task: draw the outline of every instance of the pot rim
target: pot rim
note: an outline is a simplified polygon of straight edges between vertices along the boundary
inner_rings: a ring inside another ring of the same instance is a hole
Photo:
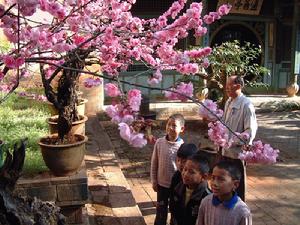
[[[75,125],[83,123],[87,121],[88,119],[88,117],[84,115],[78,115],[83,118],[74,122],[72,122],[72,125]],[[50,121],[50,119],[58,119],[58,115],[53,115],[55,116],[52,116],[46,119],[46,122],[49,124],[56,125],[57,123],[58,122]]]
[[[43,139],[50,138],[54,136],[56,136],[57,138],[58,134],[56,133],[54,134],[45,136],[41,138],[40,139],[38,143],[41,146],[49,147],[54,148],[68,147],[72,147],[75,146],[80,145],[87,142],[88,141],[88,137],[85,135],[78,134],[74,134],[75,136],[79,136],[83,137],[83,140],[70,144],[64,144],[56,145],[46,144],[42,142]]]

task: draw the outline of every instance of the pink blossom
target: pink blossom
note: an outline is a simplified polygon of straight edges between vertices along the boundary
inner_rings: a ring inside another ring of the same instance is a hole
[[[204,58],[201,64],[202,67],[204,68],[208,68],[208,67],[210,64],[209,60],[207,59],[209,58]]]
[[[279,154],[279,150],[278,149],[274,149],[268,144],[263,144],[260,140],[258,141],[253,142],[253,145],[251,145],[249,150],[247,151],[244,150],[243,152],[239,154],[239,158],[249,163],[254,163],[269,164],[276,163],[277,158]]]
[[[112,97],[116,97],[120,95],[121,93],[118,88],[117,85],[116,85],[112,83],[109,83],[105,84],[105,91],[108,96]]]
[[[27,71],[29,70],[22,70],[21,73],[21,77],[23,78],[27,78],[31,76],[31,74]]]
[[[3,31],[4,34],[10,42],[15,43],[19,42],[18,41],[18,38],[16,33],[11,29],[7,28],[4,28]]]
[[[88,88],[90,88],[98,86],[102,84],[102,80],[98,77],[99,78],[86,78],[84,81],[84,86]]]
[[[11,86],[7,84],[0,84],[0,92],[9,92],[11,90]]]
[[[123,122],[130,125],[134,120],[134,119],[133,115],[127,114],[128,115],[124,115],[123,119],[122,117],[122,122]]]
[[[196,63],[188,63],[190,64],[178,65],[177,67],[177,71],[178,71],[183,74],[196,74],[199,70],[199,65]]]
[[[198,27],[195,31],[195,35],[196,37],[200,37],[206,34],[207,32],[207,28],[205,27],[200,27],[202,26]]]
[[[153,85],[155,85],[161,82],[162,78],[162,75],[160,70],[156,70],[156,72],[152,75],[154,76],[152,76],[147,80],[148,84]]]
[[[15,58],[9,55],[5,55],[3,58],[3,61],[4,63],[8,68],[15,69],[19,67],[25,63],[25,61],[24,57],[21,57]]]
[[[132,135],[130,141],[130,145],[136,148],[140,148],[144,147],[147,143],[147,141],[144,137],[144,134],[140,133]]]
[[[128,103],[130,107],[133,111],[139,111],[140,106],[142,97],[141,96],[141,91],[136,89],[132,89],[128,91],[127,98]]]
[[[220,6],[218,10],[219,15],[222,16],[227,15],[229,12],[232,6],[229,4],[224,4]]]
[[[189,83],[180,82],[180,84],[176,86],[176,89],[172,88],[171,87],[171,91],[166,91],[164,92],[167,99],[174,100],[178,100],[176,99],[183,101],[187,101],[187,97],[192,97],[193,95],[193,85],[190,81]],[[171,92],[173,91],[179,92],[177,93]],[[179,93],[181,94],[178,94]]]
[[[205,15],[203,18],[203,19],[206,24],[210,24],[214,22],[214,17],[210,15]]]
[[[201,105],[199,109],[199,115],[203,118],[207,119],[209,121],[216,121],[217,119],[222,117],[223,113],[223,111],[219,109],[218,108],[217,104],[211,100],[207,99],[201,104]]]
[[[222,147],[226,149],[230,148],[233,142],[233,140],[229,138],[228,130],[227,129],[220,121],[215,121],[217,122],[212,122],[208,124],[209,129],[208,131],[208,135],[210,140],[213,141],[214,145]]]
[[[37,95],[36,94],[35,99],[39,101],[46,102],[47,101],[47,97],[43,95]]]
[[[132,146],[137,148],[141,148],[147,144],[147,140],[144,138],[144,134],[133,132],[131,128],[125,123],[120,123],[119,126],[120,134],[121,138],[125,140]]]
[[[127,141],[128,142],[130,142],[131,136],[132,135],[131,130],[128,124],[124,123],[119,123],[118,127],[119,125],[120,134],[121,138]]]

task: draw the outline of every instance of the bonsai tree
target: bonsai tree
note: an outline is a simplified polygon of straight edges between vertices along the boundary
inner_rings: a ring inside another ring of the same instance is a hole
[[[222,94],[221,106],[225,106],[224,105],[227,99],[225,87],[228,76],[235,75],[242,76],[246,78],[246,82],[253,82],[270,71],[264,67],[259,65],[256,61],[260,57],[261,53],[261,46],[257,47],[250,43],[246,42],[242,44],[235,40],[233,41],[225,42],[219,45],[214,46],[210,55],[206,59],[199,62],[202,66],[206,68],[206,73],[197,74],[200,78],[206,80],[210,89],[215,89],[219,90]]]
[[[54,0],[13,0],[4,5],[0,5],[0,13],[1,25],[4,33],[11,45],[11,49],[5,54],[1,54],[1,67],[0,80],[5,80],[8,93],[12,92],[18,87],[20,79],[29,73],[34,65],[38,65],[46,97],[59,111],[58,126],[58,131],[60,142],[64,140],[71,128],[72,121],[76,121],[78,117],[75,106],[77,101],[76,88],[80,74],[88,74],[96,76],[85,81],[89,87],[100,83],[98,76],[114,81],[107,89],[112,96],[110,87],[120,87],[119,73],[126,70],[128,66],[136,61],[142,61],[148,68],[150,73],[149,80],[149,85],[153,85],[161,81],[161,71],[165,69],[174,69],[183,74],[194,74],[198,72],[199,66],[195,61],[207,57],[211,51],[210,47],[199,48],[192,51],[177,51],[173,48],[179,40],[187,37],[190,30],[197,37],[205,34],[207,30],[204,26],[213,22],[229,12],[231,5],[222,5],[217,12],[212,12],[202,17],[202,3],[190,3],[187,7],[185,0],[175,1],[167,11],[156,19],[145,20],[132,16],[130,9],[136,0],[66,0],[62,1]],[[139,90],[133,89],[126,94],[120,88],[118,92],[120,103],[111,107],[118,116],[112,116],[114,121],[121,122],[135,119],[140,106],[141,94]],[[102,74],[91,72],[84,68],[90,64],[100,64],[102,69]],[[57,90],[54,86],[54,79],[58,79],[58,85]]]

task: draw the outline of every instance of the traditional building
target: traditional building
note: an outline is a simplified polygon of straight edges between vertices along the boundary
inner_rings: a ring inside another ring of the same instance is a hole
[[[230,3],[232,7],[230,14],[209,26],[209,31],[207,35],[198,40],[191,38],[180,43],[180,47],[186,47],[197,44],[206,46],[208,45],[212,46],[226,41],[235,40],[242,42],[247,41],[262,47],[263,52],[260,60],[260,64],[270,69],[270,74],[262,79],[264,83],[270,84],[275,93],[284,92],[289,83],[295,81],[295,77],[299,74],[300,66],[300,9],[300,0],[202,0],[206,12],[215,11],[222,3]],[[150,18],[156,17],[167,10],[175,0],[137,0],[132,12],[139,17]],[[177,79],[177,75],[173,75],[166,79],[162,87],[166,87]],[[131,72],[144,69],[137,66],[131,68]]]

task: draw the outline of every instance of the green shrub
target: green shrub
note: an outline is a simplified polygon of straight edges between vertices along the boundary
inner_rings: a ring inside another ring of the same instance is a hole
[[[48,126],[47,128],[46,118],[49,117],[49,113],[46,104],[33,100],[26,99],[18,96],[16,94],[12,94],[4,103],[0,105],[0,139],[4,141],[4,149],[7,150],[12,151],[14,143],[19,142],[21,139],[28,138],[28,142],[26,150],[26,155],[25,159],[24,172],[26,174],[38,173],[47,169],[42,158],[39,146],[37,144],[40,137],[46,135],[48,132]]]

